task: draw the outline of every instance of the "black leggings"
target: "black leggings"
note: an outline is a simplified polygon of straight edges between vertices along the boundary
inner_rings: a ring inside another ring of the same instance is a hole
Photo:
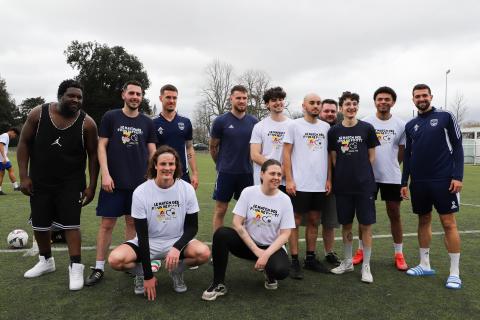
[[[214,272],[214,284],[224,283],[228,260],[228,256],[229,252],[238,257],[244,259],[256,261],[258,258],[246,245],[234,229],[227,227],[220,227],[213,235],[212,253]],[[271,255],[265,267],[266,272],[270,278],[281,280],[286,278],[288,276],[290,263],[286,251],[282,248],[281,248]],[[259,246],[259,248],[264,249],[268,248],[268,246]]]

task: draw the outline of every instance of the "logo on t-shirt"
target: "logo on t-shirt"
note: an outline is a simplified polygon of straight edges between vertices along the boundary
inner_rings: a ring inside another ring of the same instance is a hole
[[[438,125],[438,119],[432,119],[430,120],[430,124],[433,128],[434,127]]]
[[[228,127],[228,128],[233,129],[234,127],[231,123]]]
[[[359,151],[358,148],[358,143],[363,141],[362,137],[360,136],[340,136],[337,141],[340,145],[340,150],[345,154],[354,153]]]
[[[178,122],[178,128],[183,131],[184,130],[185,126],[183,122]]]
[[[251,206],[249,210],[254,213],[254,218],[251,223],[259,227],[260,227],[271,224],[274,219],[280,216],[276,209],[271,209],[263,206],[255,205],[255,204]]]
[[[154,212],[154,215],[158,222],[166,223],[170,220],[176,219],[177,215],[176,214],[176,210],[180,205],[179,206],[179,201],[164,201],[162,202],[154,203],[152,207],[152,211]]]
[[[417,123],[414,127],[414,131],[417,131],[419,127]]]
[[[283,145],[283,139],[285,135],[285,132],[279,131],[269,131],[267,135],[269,138],[270,136],[272,146],[274,150],[279,150]]]
[[[310,133],[306,132],[303,136],[304,141],[305,141],[307,146],[310,150],[315,151],[323,148],[323,145],[325,141],[325,136],[323,133],[313,132]]]
[[[60,144],[60,138],[62,137],[59,137],[50,145],[54,146],[52,145],[57,145],[61,147],[63,146]]]
[[[393,143],[392,142],[396,134],[394,129],[375,129],[377,137],[381,144]]]
[[[121,141],[122,139],[122,143],[128,147],[135,145],[138,145],[138,136],[143,134],[143,133],[142,129],[138,128],[131,127],[125,126],[120,126],[116,131],[121,132],[122,136]]]
[[[163,134],[164,129],[160,126],[157,130],[160,135],[164,135]]]

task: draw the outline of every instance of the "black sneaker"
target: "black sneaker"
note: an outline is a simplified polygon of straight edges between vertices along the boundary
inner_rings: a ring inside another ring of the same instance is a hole
[[[299,260],[292,260],[290,268],[290,277],[294,279],[300,280],[303,279],[303,272],[300,265]]]
[[[95,269],[94,267],[90,267],[91,270],[92,268],[92,272],[90,276],[86,279],[85,284],[87,286],[93,286],[99,283],[103,277],[104,275],[104,271],[99,269]]]
[[[0,195],[5,195],[7,194],[2,191],[0,191]]]
[[[304,262],[304,267],[305,269],[317,272],[324,273],[330,273],[330,269],[328,268],[317,259],[315,258],[311,258],[313,259],[305,259]]]
[[[21,191],[20,188],[21,187],[17,187],[12,190],[16,191]]]
[[[338,256],[335,252],[330,252],[325,256],[325,260],[329,263],[335,266],[339,266],[341,262],[341,261]]]

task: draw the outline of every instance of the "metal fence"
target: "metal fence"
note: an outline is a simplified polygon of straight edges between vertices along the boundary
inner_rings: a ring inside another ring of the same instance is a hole
[[[462,145],[463,143],[464,155],[464,160],[465,164],[469,164],[478,165],[480,164],[480,139],[464,139]]]

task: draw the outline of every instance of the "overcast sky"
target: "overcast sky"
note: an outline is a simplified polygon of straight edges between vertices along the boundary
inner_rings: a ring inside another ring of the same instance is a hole
[[[18,104],[25,98],[41,96],[53,102],[58,85],[64,79],[75,76],[76,72],[67,63],[63,52],[72,40],[89,41],[123,46],[128,52],[137,56],[144,66],[152,83],[146,95],[158,107],[159,88],[166,83],[175,84],[179,90],[178,108],[181,113],[191,116],[205,78],[204,68],[215,59],[231,64],[237,75],[248,69],[260,69],[270,75],[272,86],[281,86],[286,90],[291,109],[299,111],[304,94],[315,91],[323,98],[337,98],[344,89],[360,93],[360,115],[374,113],[372,94],[379,86],[388,85],[396,90],[398,97],[394,112],[406,120],[412,116],[411,88],[417,83],[426,83],[431,86],[435,106],[444,106],[446,69],[452,70],[448,77],[448,99],[450,104],[458,93],[463,95],[469,108],[467,120],[480,120],[480,1],[449,1],[443,0],[405,1],[316,1],[312,0],[240,1],[215,0],[201,1],[158,1],[86,0],[74,2],[66,1],[0,0],[0,76],[6,80],[9,91]]]

